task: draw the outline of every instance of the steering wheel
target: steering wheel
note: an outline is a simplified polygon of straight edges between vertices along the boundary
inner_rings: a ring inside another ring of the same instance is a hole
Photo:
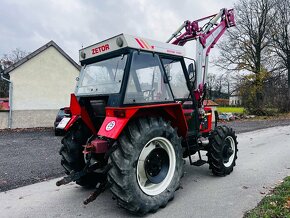
[[[155,88],[152,89],[142,90],[145,101],[151,100],[150,99],[150,97],[152,101],[153,99]],[[145,97],[145,93],[148,93],[147,97],[146,95]]]

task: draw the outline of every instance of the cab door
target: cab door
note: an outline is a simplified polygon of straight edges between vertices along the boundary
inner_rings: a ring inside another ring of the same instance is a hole
[[[195,125],[193,115],[193,104],[189,89],[186,80],[187,82],[185,74],[188,72],[184,72],[184,68],[182,65],[181,59],[177,59],[166,57],[161,57],[161,60],[165,70],[175,101],[179,101],[182,102],[183,112],[186,118],[189,130],[189,132],[195,130]]]

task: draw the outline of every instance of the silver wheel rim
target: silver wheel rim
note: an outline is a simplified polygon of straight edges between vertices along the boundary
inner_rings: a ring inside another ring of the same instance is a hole
[[[153,196],[162,193],[170,184],[174,175],[176,164],[176,160],[175,151],[172,144],[171,143],[168,139],[161,137],[156,137],[152,139],[151,139],[144,147],[141,152],[138,159],[136,174],[138,184],[141,189],[145,194]],[[148,161],[148,159],[149,155],[157,148],[158,149],[163,149],[166,153],[168,156],[169,161],[169,165],[167,173],[165,177],[161,182],[157,183],[155,183],[151,182],[146,170],[145,169],[145,160]]]
[[[236,151],[235,142],[232,136],[227,136],[225,139],[225,143],[228,143],[226,142],[230,143],[230,146],[233,152],[231,156],[229,158],[228,162],[224,163],[223,163],[225,167],[227,167],[231,166],[234,160],[235,155]]]

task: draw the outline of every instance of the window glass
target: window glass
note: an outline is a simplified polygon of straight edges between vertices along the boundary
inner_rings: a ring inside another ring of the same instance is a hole
[[[164,73],[160,65],[160,62],[157,55],[153,55],[152,53],[139,53],[139,55],[136,51],[133,55],[133,58],[130,70],[130,73],[128,82],[124,102],[126,104],[143,103],[152,102],[156,102],[173,101],[173,98],[169,88],[169,85],[165,83]]]
[[[80,76],[80,80],[77,86],[76,91],[76,95],[85,95],[104,94],[119,93],[122,82],[124,71],[125,66],[127,58],[127,55],[123,56],[124,55],[87,65],[82,68]]]
[[[180,61],[176,60],[168,59],[162,59],[167,76],[168,76],[170,85],[175,99],[177,99],[188,98],[190,93],[189,92],[183,70],[182,66]]]

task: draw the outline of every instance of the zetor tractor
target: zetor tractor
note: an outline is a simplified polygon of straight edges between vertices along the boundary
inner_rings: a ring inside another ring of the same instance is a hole
[[[120,206],[133,213],[142,214],[149,212],[154,212],[160,207],[165,207],[169,201],[173,199],[175,191],[179,188],[185,162],[183,158],[188,157],[190,165],[201,166],[207,162],[213,174],[219,176],[224,176],[232,173],[237,157],[237,142],[235,133],[232,129],[225,126],[217,126],[217,115],[211,108],[204,105],[206,94],[206,80],[209,54],[211,50],[227,28],[235,26],[233,10],[222,9],[219,13],[214,15],[191,22],[186,20],[166,43],[159,42],[138,37],[122,34],[80,50],[80,62],[82,67],[75,91],[71,96],[70,110],[71,118],[64,117],[57,127],[65,129],[67,133],[62,140],[62,146],[59,153],[62,157],[61,163],[68,175],[58,182],[57,185],[66,184],[73,181],[82,186],[98,188],[83,202],[86,204],[93,200],[108,187],[111,191]],[[190,40],[196,40],[196,60],[186,58],[183,45]],[[201,151],[207,151],[207,160],[202,160]],[[195,153],[199,154],[195,160],[191,158]],[[211,122],[215,116],[215,123]]]

